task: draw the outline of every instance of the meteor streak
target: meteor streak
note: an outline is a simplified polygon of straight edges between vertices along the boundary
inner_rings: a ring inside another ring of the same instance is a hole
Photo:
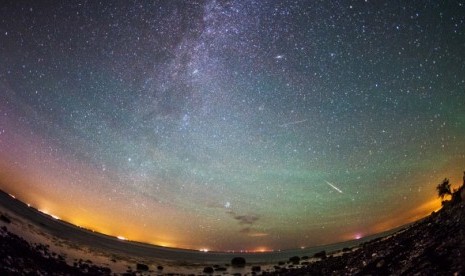
[[[334,189],[340,193],[343,193],[342,190],[341,190],[333,184],[325,180],[326,183]]]
[[[278,126],[282,127],[286,127],[290,125],[293,125],[302,123],[307,121],[309,119],[305,119],[303,120],[296,121],[285,123]]]

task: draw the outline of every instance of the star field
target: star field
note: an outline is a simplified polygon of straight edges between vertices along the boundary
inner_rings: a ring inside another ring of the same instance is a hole
[[[409,3],[366,1],[174,1],[42,3],[8,1],[0,9],[0,187],[37,207],[74,224],[115,236],[171,247],[218,250],[277,250],[336,242],[380,232],[421,218],[439,206],[434,188],[445,176],[458,185],[465,163],[465,6],[464,1]]]

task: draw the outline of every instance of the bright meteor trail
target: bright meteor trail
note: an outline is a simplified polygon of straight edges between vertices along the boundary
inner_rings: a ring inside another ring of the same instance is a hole
[[[333,184],[325,180],[326,183],[334,189],[340,193],[343,193],[342,190],[341,190]]]

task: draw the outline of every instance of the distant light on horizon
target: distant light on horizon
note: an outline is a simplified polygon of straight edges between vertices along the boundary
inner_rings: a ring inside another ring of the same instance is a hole
[[[266,247],[259,247],[252,251],[253,252],[263,253],[266,252],[272,252],[275,250],[271,249],[270,249]]]
[[[51,217],[56,220],[60,220],[61,218],[59,216],[52,214],[47,210],[43,209],[38,209],[38,211],[42,213]],[[30,207],[29,204],[28,206]]]
[[[44,214],[49,215],[48,211],[44,209],[37,209],[38,211]]]

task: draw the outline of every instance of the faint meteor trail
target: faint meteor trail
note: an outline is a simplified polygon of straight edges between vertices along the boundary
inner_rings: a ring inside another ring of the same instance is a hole
[[[299,124],[307,121],[307,119],[302,120],[296,121],[285,123],[278,126],[282,127],[285,127],[291,125]]]
[[[333,184],[325,180],[326,183],[334,189],[340,193],[343,193],[342,190],[341,190]]]

